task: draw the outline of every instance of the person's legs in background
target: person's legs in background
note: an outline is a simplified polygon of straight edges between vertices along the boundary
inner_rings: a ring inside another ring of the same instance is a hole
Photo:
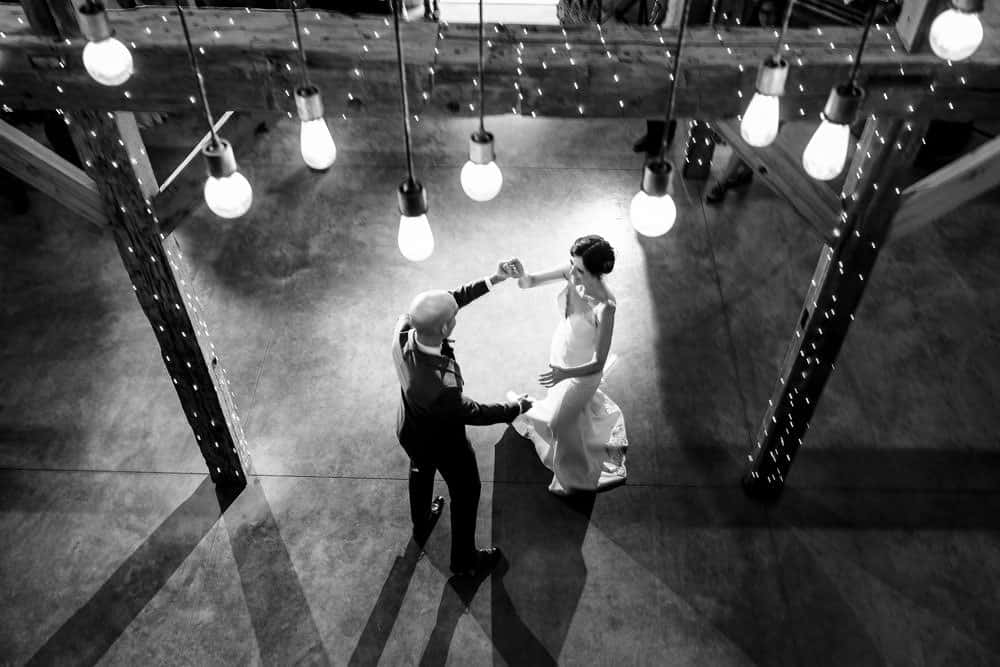
[[[712,204],[723,202],[728,189],[747,185],[753,180],[753,170],[741,158],[737,153],[733,151],[719,180],[709,191],[706,195],[706,202]]]

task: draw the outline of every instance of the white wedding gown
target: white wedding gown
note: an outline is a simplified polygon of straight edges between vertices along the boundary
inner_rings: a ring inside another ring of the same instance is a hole
[[[610,357],[603,373],[564,380],[550,389],[545,398],[534,403],[533,407],[514,421],[517,431],[532,441],[542,463],[555,473],[548,491],[562,495],[575,491],[603,490],[626,482],[625,458],[627,442],[624,420],[619,408],[599,387],[614,361]],[[595,357],[598,334],[597,322],[594,307],[598,303],[567,285],[557,298],[561,309],[566,315],[554,331],[550,351],[550,364],[563,367],[573,367],[592,362]]]

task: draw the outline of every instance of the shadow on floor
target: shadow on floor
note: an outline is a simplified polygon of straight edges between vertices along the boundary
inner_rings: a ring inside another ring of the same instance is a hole
[[[90,600],[73,614],[48,640],[29,661],[28,665],[87,665],[96,663],[115,642],[140,612],[154,597],[212,528],[220,516],[220,501],[208,476],[199,486],[117,569]]]
[[[418,562],[422,555],[421,547],[411,538],[403,554],[397,557],[383,585],[377,600],[349,662],[352,667],[358,667],[378,664],[401,608],[410,582],[415,571]]]
[[[296,664],[329,665],[330,661],[322,642],[311,610],[277,524],[259,481],[255,478],[245,488],[226,513],[224,519],[258,645],[262,665],[289,665]]]
[[[494,486],[492,517],[493,543],[500,546],[509,560],[509,570],[497,573],[491,580],[492,640],[497,651],[507,664],[554,664],[562,649],[587,579],[587,569],[581,552],[596,499],[595,493],[580,493],[567,498],[557,497],[547,491],[552,473],[541,464],[531,443],[509,427],[495,447],[495,474],[498,479],[516,479],[525,483],[501,483]]]

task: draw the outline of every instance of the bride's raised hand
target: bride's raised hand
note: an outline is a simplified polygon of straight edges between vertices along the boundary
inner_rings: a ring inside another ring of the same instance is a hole
[[[540,374],[538,378],[539,382],[545,387],[550,388],[569,377],[565,370],[561,367],[549,364],[549,370]]]

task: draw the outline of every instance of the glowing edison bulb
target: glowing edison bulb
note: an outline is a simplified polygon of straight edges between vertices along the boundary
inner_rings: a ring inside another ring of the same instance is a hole
[[[474,201],[484,202],[495,198],[501,189],[503,181],[502,172],[494,160],[484,164],[478,164],[469,159],[464,165],[460,174],[461,185],[466,195]]]
[[[301,153],[304,161],[311,169],[322,170],[328,169],[335,162],[337,151],[333,138],[324,118],[320,117],[313,120],[302,121],[300,133]]]
[[[422,261],[430,257],[434,249],[434,238],[426,213],[416,216],[401,215],[397,241],[399,249],[403,256],[407,259],[415,262]]]
[[[812,178],[825,181],[835,178],[843,169],[848,151],[850,136],[850,125],[831,123],[824,118],[805,148],[802,159],[805,170]]]
[[[129,49],[121,42],[112,36],[102,40],[89,42],[85,45],[82,55],[85,68],[92,78],[99,83],[108,86],[117,86],[127,81],[133,72],[133,60]]]
[[[777,96],[767,95],[757,92],[753,96],[743,116],[740,127],[741,136],[750,145],[756,147],[765,147],[771,144],[776,138],[779,127],[779,100]]]
[[[964,12],[953,9],[948,9],[936,17],[931,26],[929,37],[930,45],[934,53],[942,59],[956,61],[964,60],[973,54],[979,47],[983,39],[984,32],[978,13]]]
[[[642,235],[652,237],[660,236],[668,232],[674,225],[677,212],[675,203],[671,195],[652,196],[641,190],[633,198],[630,205],[630,220],[635,230]]]
[[[217,178],[210,175],[205,183],[204,194],[206,203],[212,212],[223,218],[238,218],[248,211],[252,203],[252,188],[247,179],[240,172],[236,171],[228,176]]]

